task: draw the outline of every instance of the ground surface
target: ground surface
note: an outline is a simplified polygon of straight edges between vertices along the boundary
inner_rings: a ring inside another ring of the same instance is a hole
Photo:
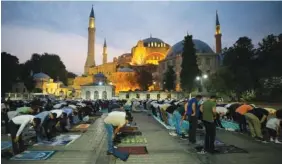
[[[228,163],[233,164],[263,164],[267,163],[272,164],[281,164],[282,145],[264,144],[251,140],[248,136],[230,132],[223,131],[221,130],[217,131],[217,138],[228,144],[232,144],[245,149],[250,152],[247,154],[239,154],[199,155],[194,150],[195,145],[188,144],[188,141],[183,141],[176,137],[173,137],[168,134],[168,130],[166,129],[153,118],[144,113],[133,114],[134,119],[143,135],[147,139],[148,143],[146,144],[149,154],[145,155],[131,155],[126,163],[131,164],[163,164],[167,163],[169,164],[173,163],[178,164],[224,164]],[[12,161],[1,159],[3,164],[30,164],[34,163],[55,164],[120,164],[124,162],[114,158],[114,157],[106,155],[106,136],[103,124],[103,118],[98,118],[95,123],[90,126],[88,131],[82,134],[82,136],[74,142],[68,146],[47,148],[41,147],[40,150],[58,150],[57,153],[47,160],[43,161]],[[2,140],[6,138],[3,136]]]

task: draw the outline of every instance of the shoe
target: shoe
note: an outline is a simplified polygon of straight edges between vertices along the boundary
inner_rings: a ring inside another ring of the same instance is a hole
[[[270,142],[274,142],[276,141],[272,138],[270,138]]]
[[[107,155],[112,155],[114,153],[107,151]]]
[[[181,136],[180,139],[182,140],[186,140],[189,139],[183,136]]]
[[[174,132],[169,132],[169,135],[173,136],[177,136],[178,135]]]
[[[277,139],[276,138],[275,143],[280,144],[282,144],[282,142],[281,142]]]
[[[264,140],[263,139],[262,143],[270,143],[268,141]]]
[[[201,154],[203,155],[207,153],[205,150],[200,150],[202,151],[196,153]]]

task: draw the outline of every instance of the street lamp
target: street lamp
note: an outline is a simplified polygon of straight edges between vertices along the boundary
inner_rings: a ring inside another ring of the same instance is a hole
[[[203,79],[207,79],[208,77],[208,75],[206,74],[202,75],[201,77],[199,76],[196,77],[196,80],[201,82],[200,83],[201,86],[200,87],[202,92],[203,86]],[[200,89],[199,88],[199,90],[200,90]]]
[[[103,83],[101,82],[99,82],[100,87]]]

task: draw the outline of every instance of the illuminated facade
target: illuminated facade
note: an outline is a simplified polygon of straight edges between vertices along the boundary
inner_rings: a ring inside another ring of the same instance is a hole
[[[60,81],[54,82],[54,80],[53,79],[49,79],[49,81],[43,83],[43,85],[42,90],[43,94],[51,94],[57,96],[63,97],[67,97],[71,96],[72,90],[72,89],[66,86]]]
[[[132,56],[132,59],[131,64],[134,65],[139,65],[152,64],[156,65],[160,64],[158,62],[164,59],[170,47],[171,46],[160,39],[151,37],[150,35],[150,38],[138,41],[137,45],[136,46],[132,48],[131,52]]]

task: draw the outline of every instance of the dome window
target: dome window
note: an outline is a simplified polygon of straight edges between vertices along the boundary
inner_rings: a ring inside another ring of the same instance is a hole
[[[157,43],[155,41],[155,47],[157,47]]]
[[[151,47],[154,47],[153,42],[151,42]]]

